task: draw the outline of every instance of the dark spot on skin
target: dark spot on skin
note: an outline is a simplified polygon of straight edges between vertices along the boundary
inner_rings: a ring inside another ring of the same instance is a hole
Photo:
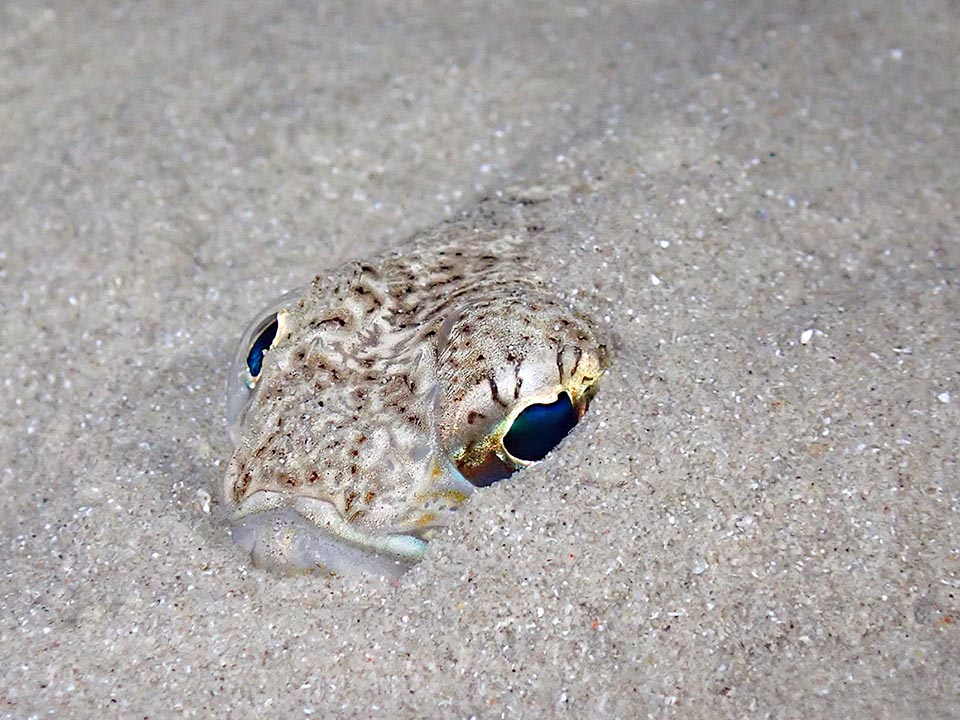
[[[334,323],[340,328],[344,327],[347,323],[346,319],[340,316],[333,316],[320,320],[320,324],[325,324]]]
[[[498,387],[492,375],[487,378],[493,400],[503,407],[505,408],[509,406],[500,396]]]
[[[252,474],[248,471],[243,474],[241,478],[241,482],[235,486],[235,501],[239,502],[240,499],[242,499],[252,482]]]
[[[351,491],[346,494],[344,508],[345,512],[349,512],[353,504],[359,496],[355,491]]]

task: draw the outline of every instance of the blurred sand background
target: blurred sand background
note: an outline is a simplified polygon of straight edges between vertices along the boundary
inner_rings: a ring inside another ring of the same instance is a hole
[[[0,717],[29,717],[557,717],[956,718],[960,701],[960,61],[960,6],[954,1],[903,3],[346,3],[6,2],[0,5],[0,492],[3,558],[0,562]],[[572,293],[619,338],[615,364],[585,422],[541,465],[475,496],[460,520],[395,587],[373,579],[281,578],[252,569],[229,540],[212,493],[231,453],[223,418],[223,388],[232,345],[259,307],[327,266],[389,246],[499,188],[549,188],[551,229],[540,251],[559,289]]]

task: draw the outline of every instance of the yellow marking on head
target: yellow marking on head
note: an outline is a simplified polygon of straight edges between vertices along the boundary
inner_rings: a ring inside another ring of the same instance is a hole
[[[418,499],[422,502],[427,502],[437,500],[446,500],[458,504],[465,502],[468,496],[463,491],[452,488],[418,494]]]
[[[436,522],[438,518],[437,514],[432,512],[427,512],[422,515],[415,521],[414,525],[418,527],[425,527],[430,525]]]

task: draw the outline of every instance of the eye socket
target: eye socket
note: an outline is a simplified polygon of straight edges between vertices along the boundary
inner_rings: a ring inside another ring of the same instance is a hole
[[[566,392],[560,392],[555,402],[548,404],[533,404],[524,409],[514,420],[509,430],[503,438],[503,446],[512,457],[525,462],[541,461],[577,424],[579,417],[570,397]]]
[[[247,355],[246,362],[249,374],[252,379],[258,378],[262,369],[263,356],[269,350],[275,339],[277,334],[279,325],[277,317],[279,313],[274,313],[265,326],[260,330],[251,346]]]
[[[269,350],[279,344],[289,332],[289,309],[305,292],[306,288],[298,288],[283,295],[262,310],[247,327],[235,348],[232,357],[227,385],[226,412],[231,437],[236,443],[239,439],[242,425],[264,368],[265,357]]]
[[[561,391],[554,402],[528,405],[514,418],[505,434],[493,433],[468,444],[455,457],[454,462],[464,478],[476,487],[486,487],[543,458],[554,449],[578,422],[582,411],[578,411],[567,392]]]

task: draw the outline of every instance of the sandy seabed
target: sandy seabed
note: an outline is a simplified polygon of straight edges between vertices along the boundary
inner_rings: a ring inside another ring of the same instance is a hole
[[[0,717],[32,717],[949,718],[960,708],[960,10],[956,2],[595,4],[499,3],[74,3],[58,6],[16,1],[0,5],[0,427],[2,527]],[[551,225],[538,252],[551,277],[618,339],[614,364],[588,417],[556,452],[534,468],[480,493],[419,566],[392,585],[373,578],[280,577],[252,569],[229,540],[213,493],[231,453],[221,409],[230,349],[250,316],[273,297],[339,261],[387,247],[500,189],[546,187]]]

